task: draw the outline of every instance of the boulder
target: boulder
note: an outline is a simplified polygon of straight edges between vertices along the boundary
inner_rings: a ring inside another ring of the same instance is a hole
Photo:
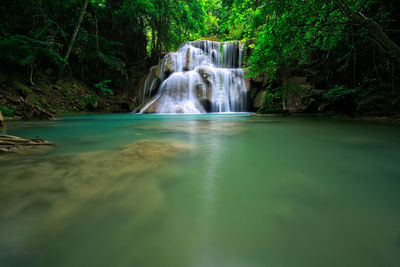
[[[266,90],[260,90],[257,94],[253,101],[253,107],[258,110],[259,109],[263,106],[266,93]]]
[[[208,86],[203,83],[197,85],[195,91],[195,95],[197,99],[199,104],[203,107],[206,112],[211,112],[212,110],[212,92],[209,84]]]
[[[215,79],[215,73],[213,69],[207,66],[202,66],[197,68],[197,71],[202,79],[203,83],[198,85],[196,89],[196,96],[199,101],[205,109],[209,112],[211,111],[212,95],[212,86],[213,82]]]
[[[141,105],[137,108],[137,112],[139,112],[140,113],[149,103],[154,102],[147,108],[145,112],[148,113],[154,113],[158,105],[156,98],[159,96],[157,95],[152,98],[151,98],[146,101]]]
[[[5,121],[2,115],[1,110],[0,112],[0,128],[5,127]]]
[[[203,80],[207,85],[208,82],[208,84],[213,80],[215,79],[215,74],[213,68],[206,66],[201,66],[197,68],[197,72],[199,73]]]
[[[307,112],[315,100],[312,96],[313,94],[313,86],[307,81],[306,77],[302,76],[293,76],[291,77],[283,77],[282,82],[283,86],[287,87],[287,91],[285,96],[286,102],[284,109],[292,113],[296,113]]]

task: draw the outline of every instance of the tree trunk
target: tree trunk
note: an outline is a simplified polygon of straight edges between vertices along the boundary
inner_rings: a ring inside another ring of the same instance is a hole
[[[357,23],[361,24],[361,25],[367,29],[370,36],[374,39],[386,49],[387,49],[390,54],[396,58],[399,63],[400,63],[400,48],[396,43],[392,41],[382,29],[379,25],[379,24],[372,20],[367,18],[360,13],[357,13],[353,12],[351,19]]]
[[[73,33],[68,46],[64,57],[64,61],[59,71],[55,81],[56,82],[60,79],[61,75],[62,75],[66,65],[68,63],[68,59],[72,50],[74,43],[76,39],[77,33],[79,32],[80,26],[86,11],[89,0],[84,0],[80,15],[77,22]]]
[[[400,47],[395,42],[391,40],[378,23],[364,16],[362,13],[351,10],[343,1],[336,1],[335,4],[353,24],[360,25],[366,29],[371,39],[383,48],[394,57],[396,58],[400,64]]]
[[[30,68],[29,72],[30,70],[29,78],[30,84],[34,86],[35,84],[33,81],[34,65],[33,60],[30,64]]]
[[[23,119],[26,120],[54,120],[58,118],[54,115],[48,112],[37,106],[33,105],[26,100],[21,97],[20,96],[20,101],[23,106],[24,114]]]
[[[155,32],[153,26],[151,29],[152,40],[151,49],[151,55],[154,57],[156,53],[155,52]]]

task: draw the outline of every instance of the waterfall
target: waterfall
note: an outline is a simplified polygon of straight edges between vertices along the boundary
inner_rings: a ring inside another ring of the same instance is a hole
[[[194,113],[217,112],[239,112],[246,111],[247,93],[243,70],[241,66],[243,51],[243,46],[239,41],[227,42],[218,42],[201,40],[185,43],[175,52],[167,54],[157,66],[152,67],[139,95],[139,99],[142,103],[137,110],[141,113]]]

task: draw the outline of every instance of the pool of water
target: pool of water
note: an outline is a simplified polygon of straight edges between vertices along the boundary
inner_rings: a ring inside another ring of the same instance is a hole
[[[11,122],[3,133],[29,138],[38,137],[57,143],[56,147],[40,149],[34,154],[0,158],[0,266],[233,266],[364,266],[400,266],[400,126],[316,117],[254,117],[243,114],[171,115],[98,114],[65,116],[59,121]]]

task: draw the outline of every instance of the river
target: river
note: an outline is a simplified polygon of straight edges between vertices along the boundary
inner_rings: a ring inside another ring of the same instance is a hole
[[[34,154],[15,156],[0,159],[0,266],[235,266],[308,266],[400,266],[400,126],[315,116],[271,117],[257,117],[239,114],[166,115],[116,114],[70,115],[56,121],[10,122],[5,133],[28,138],[39,137],[57,143],[55,147],[38,151]]]

